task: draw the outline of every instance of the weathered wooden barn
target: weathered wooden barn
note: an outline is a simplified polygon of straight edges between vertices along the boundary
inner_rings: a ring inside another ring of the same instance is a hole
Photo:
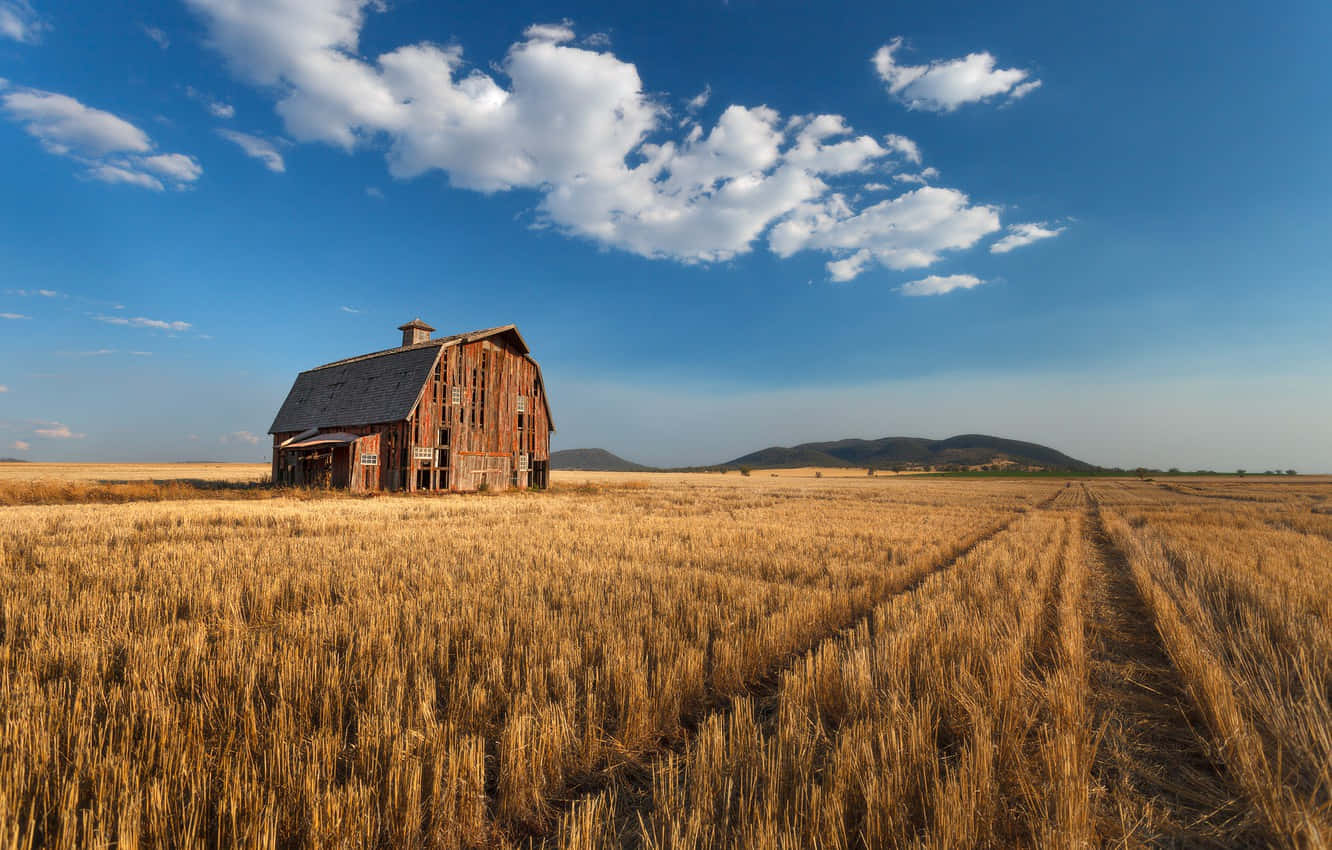
[[[299,374],[268,431],[273,436],[272,481],[281,485],[343,487],[356,491],[464,491],[548,486],[549,436],[554,428],[540,369],[514,324],[432,339],[433,329],[418,318],[398,328],[403,333],[401,346],[322,365]]]

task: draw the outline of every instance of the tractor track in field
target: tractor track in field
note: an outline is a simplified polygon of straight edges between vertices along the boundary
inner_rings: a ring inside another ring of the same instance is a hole
[[[1266,846],[1218,758],[1213,757],[1202,720],[1160,638],[1153,615],[1134,582],[1128,560],[1107,532],[1096,497],[1090,491],[1085,528],[1092,555],[1087,593],[1092,713],[1098,744],[1092,770],[1096,833],[1104,847],[1231,847]]]
[[[870,619],[875,611],[889,600],[917,589],[933,576],[950,568],[981,546],[1006,531],[1029,510],[1048,509],[1057,493],[1032,508],[1020,508],[1009,518],[985,531],[960,549],[900,587],[873,600],[864,611],[849,621],[829,630],[802,649],[785,655],[742,691],[714,696],[699,712],[682,720],[679,733],[638,760],[610,765],[588,776],[574,777],[563,794],[550,801],[551,818],[547,829],[509,829],[506,834],[516,843],[537,846],[553,836],[555,824],[580,802],[592,798],[616,784],[622,790],[629,806],[617,817],[623,823],[635,822],[651,809],[651,791],[654,769],[669,756],[683,754],[704,724],[715,717],[731,715],[743,699],[750,699],[755,707],[755,720],[768,732],[776,721],[776,704],[783,676],[803,663],[824,645],[852,632]]]

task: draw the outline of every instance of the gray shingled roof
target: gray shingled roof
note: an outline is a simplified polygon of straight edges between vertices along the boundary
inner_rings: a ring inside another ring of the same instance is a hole
[[[269,430],[270,434],[322,428],[392,422],[404,419],[409,415],[423,386],[427,380],[443,341],[438,340],[322,366],[299,374]]]

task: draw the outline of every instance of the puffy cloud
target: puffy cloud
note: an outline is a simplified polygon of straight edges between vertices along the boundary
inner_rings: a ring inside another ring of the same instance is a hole
[[[872,253],[866,249],[862,249],[841,260],[828,262],[826,268],[832,280],[838,282],[844,282],[853,279],[863,272],[873,261]]]
[[[242,430],[229,433],[221,436],[220,442],[224,444],[242,444],[257,445],[262,441],[262,437],[245,430]]]
[[[33,89],[20,88],[0,94],[0,106],[10,118],[23,124],[26,132],[40,141],[45,149],[54,154],[71,158],[84,166],[84,176],[98,181],[136,185],[160,192],[164,187],[163,179],[180,189],[202,176],[203,169],[195,159],[183,154],[154,154],[152,140],[140,128],[111,113],[87,106],[67,95]]]
[[[246,155],[259,160],[271,171],[278,173],[285,173],[285,163],[284,158],[273,143],[260,137],[227,129],[219,129],[218,133],[241,148]]]
[[[922,156],[916,143],[912,140],[900,135],[892,134],[885,137],[885,146],[900,153],[911,162],[918,165],[922,162]]]
[[[919,280],[911,281],[898,288],[903,295],[916,296],[940,295],[959,289],[971,289],[986,282],[970,274],[959,274],[945,276],[931,275]]]
[[[907,137],[857,135],[840,115],[802,115],[786,118],[766,106],[728,105],[709,128],[688,117],[676,126],[663,106],[646,93],[636,67],[587,40],[576,44],[570,22],[532,25],[491,72],[464,62],[461,48],[423,43],[400,46],[372,58],[359,55],[359,36],[367,14],[385,7],[370,0],[292,0],[276,5],[255,0],[185,0],[205,21],[211,42],[239,77],[276,94],[276,109],[289,136],[301,142],[324,142],[346,150],[383,144],[390,174],[402,180],[441,170],[453,186],[489,193],[519,189],[537,192],[535,225],[639,255],[691,263],[724,261],[748,252],[767,234],[769,245],[784,257],[798,250],[825,250],[842,271],[867,266],[845,261],[862,249],[872,261],[897,269],[929,264],[942,252],[965,246],[998,227],[996,208],[972,205],[955,189],[934,198],[907,193],[887,202],[896,206],[855,210],[840,189],[902,163],[921,164],[920,149]],[[695,109],[705,102],[700,94],[688,104]]]
[[[152,144],[147,134],[132,124],[108,112],[86,106],[75,99],[62,94],[30,89],[19,89],[5,94],[0,99],[11,118],[25,123],[24,130],[37,139],[51,152],[63,155],[73,153],[94,157],[123,152],[144,153],[151,150]]]
[[[41,423],[41,427],[34,428],[34,433],[39,436],[50,439],[83,439],[86,435],[82,433],[73,433],[67,425],[57,422]]]
[[[145,169],[181,183],[187,183],[195,181],[202,175],[203,170],[200,164],[193,157],[182,154],[160,154],[139,159],[139,165]]]
[[[181,321],[168,321],[138,317],[129,318],[118,316],[97,315],[92,318],[98,321],[118,325],[172,331],[187,331],[192,327],[192,323]]]
[[[768,241],[776,254],[785,257],[801,250],[815,249],[848,256],[829,266],[829,272],[836,280],[848,280],[868,268],[871,259],[888,268],[900,270],[927,266],[939,259],[941,252],[969,248],[984,236],[1000,228],[997,208],[973,203],[959,190],[925,186],[854,212],[840,194],[823,201],[802,205],[795,213],[774,227]]]
[[[898,63],[894,54],[902,47],[902,40],[899,36],[880,48],[871,59],[878,74],[893,95],[910,109],[943,112],[950,112],[965,104],[983,101],[1006,93],[1010,99],[1020,98],[1041,84],[1039,80],[1027,80],[1029,72],[1018,68],[995,69],[995,58],[988,52],[973,53],[958,59],[932,61],[925,65],[903,65]]]
[[[38,16],[26,0],[0,0],[0,36],[24,43],[36,43],[40,38],[41,33],[50,26]]]
[[[10,448],[17,451],[28,451],[31,447],[30,443],[22,440],[16,440],[11,443]]]
[[[1062,226],[1050,228],[1045,226],[1046,222],[1033,222],[1010,225],[1007,229],[1008,233],[990,246],[990,252],[998,254],[1007,253],[1017,248],[1042,240],[1052,238],[1063,232],[1066,228]]]
[[[4,393],[8,392],[8,387],[5,385],[0,385],[0,393]]]

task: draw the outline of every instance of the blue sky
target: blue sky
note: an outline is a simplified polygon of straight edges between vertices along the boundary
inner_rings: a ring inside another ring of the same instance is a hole
[[[40,460],[265,459],[266,428],[297,370],[396,343],[395,326],[418,314],[445,332],[517,322],[544,367],[562,447],[603,446],[645,463],[710,463],[770,444],[845,437],[985,432],[1044,442],[1099,464],[1332,471],[1329,264],[1329,17],[1325,4],[947,4],[692,3],[645,12],[621,4],[513,3],[490,9],[402,0],[172,0],[121,11],[109,4],[0,0],[0,453]]]

